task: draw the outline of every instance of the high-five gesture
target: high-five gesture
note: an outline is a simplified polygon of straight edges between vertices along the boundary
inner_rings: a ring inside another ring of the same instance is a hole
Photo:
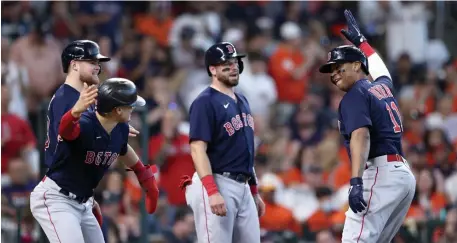
[[[345,10],[344,12],[348,28],[348,30],[342,29],[341,32],[345,37],[348,40],[352,43],[357,47],[359,47],[361,43],[365,41],[366,39],[361,32],[356,20],[355,19],[352,14],[350,10]]]
[[[80,94],[80,96],[78,100],[74,106],[73,107],[71,112],[72,116],[76,117],[80,117],[83,112],[88,109],[90,105],[94,104],[96,100],[98,90],[96,85],[93,85],[89,86],[85,83],[84,82],[84,86]]]

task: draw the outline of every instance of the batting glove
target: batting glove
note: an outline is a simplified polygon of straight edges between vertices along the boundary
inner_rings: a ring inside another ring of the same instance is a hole
[[[359,47],[366,39],[361,32],[359,27],[355,19],[352,14],[350,10],[345,10],[344,14],[347,22],[348,30],[342,29],[341,32],[345,37],[348,40],[357,47]]]
[[[353,212],[356,213],[364,211],[367,205],[363,197],[363,183],[362,178],[358,177],[355,177],[350,179],[349,200],[349,205]]]

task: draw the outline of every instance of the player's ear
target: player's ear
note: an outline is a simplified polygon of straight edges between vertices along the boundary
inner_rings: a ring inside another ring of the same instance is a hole
[[[122,113],[122,109],[120,107],[116,107],[115,109],[116,115],[120,116]]]
[[[214,76],[215,74],[216,76],[216,67],[214,66],[209,66],[210,73]]]
[[[355,72],[359,72],[357,71],[361,70],[361,63],[359,62],[354,62],[353,65],[353,71]]]

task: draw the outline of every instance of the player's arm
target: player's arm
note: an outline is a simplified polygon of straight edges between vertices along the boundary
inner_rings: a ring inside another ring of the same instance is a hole
[[[124,164],[134,172],[141,186],[146,192],[146,209],[149,214],[154,213],[156,209],[159,196],[159,192],[157,184],[154,175],[157,171],[156,166],[145,166],[139,157],[131,146],[127,144],[128,138],[128,129],[126,124],[125,138],[125,142],[121,150],[119,158]]]
[[[352,178],[359,177],[361,178],[365,169],[365,164],[368,159],[369,152],[370,146],[370,133],[368,127],[362,127],[355,130],[351,133],[350,146],[351,155],[352,169]]]
[[[350,147],[352,174],[350,181],[349,204],[354,213],[361,212],[364,210],[367,205],[363,197],[363,182],[362,177],[368,157],[370,145],[370,129],[372,125],[370,114],[370,102],[369,97],[363,94],[362,90],[354,89],[347,93],[341,102],[340,107],[340,114],[344,124],[346,132],[350,135]]]
[[[61,118],[58,131],[60,136],[67,140],[71,141],[77,139],[80,135],[81,131],[80,120],[82,113],[88,109],[88,107],[95,103],[97,95],[97,88],[94,84],[89,87],[84,82],[84,87],[80,94],[80,97],[71,110],[67,111]]]
[[[348,40],[352,43],[357,47],[367,56],[369,65],[369,72],[373,79],[374,80],[378,79],[379,77],[386,76],[391,80],[391,76],[385,64],[381,58],[369,44],[366,39],[361,32],[359,27],[355,19],[350,11],[346,10],[344,12],[348,27],[348,30],[341,30],[341,32],[346,38]]]
[[[207,191],[208,197],[218,192],[217,186],[214,181],[213,175],[209,159],[206,152],[207,148],[207,142],[199,140],[195,140],[190,143],[191,150],[191,154],[194,164],[196,171],[204,186]]]
[[[347,132],[350,136],[350,148],[352,167],[352,177],[361,177],[367,159],[370,146],[370,136],[369,129],[372,125],[372,123],[369,112],[369,97],[365,96],[360,90],[352,90],[346,94],[346,95],[341,102],[340,109],[342,119]]]
[[[207,191],[208,197],[218,192],[218,190],[214,180],[210,161],[207,155],[207,143],[212,140],[214,125],[215,114],[210,102],[209,97],[198,97],[192,104],[189,111],[190,125],[190,140],[191,154],[196,171]]]

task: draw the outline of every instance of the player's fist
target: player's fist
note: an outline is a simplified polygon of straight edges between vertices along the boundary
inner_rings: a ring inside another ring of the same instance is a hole
[[[341,32],[345,37],[346,39],[352,43],[357,47],[359,47],[362,42],[366,41],[366,39],[361,32],[359,27],[355,19],[352,14],[350,10],[345,10],[344,12],[348,28],[347,30],[343,29],[342,28]]]
[[[88,86],[85,82],[83,85],[84,85],[79,98],[75,105],[73,107],[71,112],[72,116],[76,117],[80,117],[83,112],[89,108],[89,106],[95,103],[98,92],[97,86],[95,85]]]
[[[362,178],[358,177],[354,177],[356,178],[351,178],[350,182],[349,197],[349,205],[353,212],[356,213],[364,211],[367,205],[363,197],[363,183]]]
[[[227,211],[226,207],[225,202],[222,196],[218,191],[217,193],[213,194],[210,196],[209,197],[209,202],[211,209],[212,213],[217,215],[220,216],[226,216]]]

